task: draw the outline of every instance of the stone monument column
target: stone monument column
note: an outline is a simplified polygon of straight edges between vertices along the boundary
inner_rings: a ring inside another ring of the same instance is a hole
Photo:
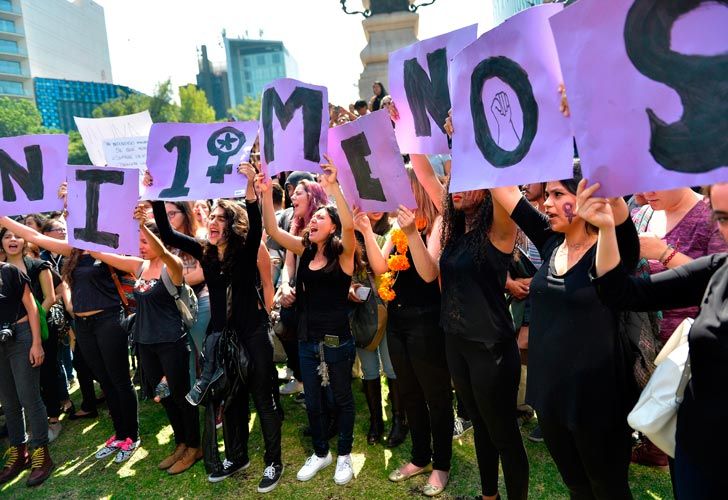
[[[364,67],[359,80],[359,94],[362,99],[367,100],[372,96],[372,82],[381,81],[388,90],[388,58],[390,53],[417,41],[419,15],[415,12],[417,8],[412,0],[362,0],[365,12],[350,12],[346,6],[346,0],[341,0],[343,10],[350,14],[362,14],[365,18],[362,23],[368,43],[361,53],[361,57]]]

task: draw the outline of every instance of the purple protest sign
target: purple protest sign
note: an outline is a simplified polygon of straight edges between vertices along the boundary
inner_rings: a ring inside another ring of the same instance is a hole
[[[325,87],[311,85],[292,79],[278,79],[265,87],[263,91],[260,126],[260,139],[261,161],[264,171],[270,176],[286,171],[303,170],[314,172],[321,172],[320,165],[326,152],[329,116],[328,111],[328,93]]]
[[[68,135],[31,135],[0,138],[0,181],[2,185],[2,197],[0,201],[0,214],[5,215],[17,215],[63,209],[63,201],[58,198],[58,189],[65,180],[68,154]]]
[[[389,90],[399,114],[395,132],[400,149],[404,152],[429,154],[450,153],[447,136],[443,126],[451,106],[448,82],[448,64],[453,57],[477,38],[477,25],[472,25],[455,31],[416,43],[391,53],[389,57]]]
[[[329,155],[338,169],[338,179],[348,202],[366,212],[387,212],[396,210],[400,204],[413,209],[416,205],[411,186],[387,111],[382,110],[366,115],[352,122],[330,129],[329,134]]]
[[[178,200],[193,200],[213,198],[244,197],[247,184],[246,177],[237,173],[237,166],[242,161],[248,161],[257,135],[258,122],[226,122],[205,124],[189,123],[160,123],[152,125],[147,150],[147,162],[149,171],[155,181],[143,194],[143,199]]]
[[[533,7],[519,13],[485,34],[455,57],[451,65],[451,94],[453,102],[453,164],[450,191],[455,192],[544,181],[572,177],[573,144],[569,121],[559,112],[560,96],[557,90],[562,80],[555,46],[547,19],[563,8],[558,3]]]
[[[133,211],[139,199],[139,170],[135,168],[124,168],[81,166],[67,166],[68,188],[68,213],[67,220],[69,244],[79,249],[137,255],[139,251],[139,231],[138,224],[133,218]]]
[[[707,184],[728,179],[728,55],[726,49],[725,27],[728,22],[728,9],[717,2],[666,2],[658,0],[581,0],[550,19],[561,62],[584,176],[603,185],[599,195],[617,196],[638,192]]]

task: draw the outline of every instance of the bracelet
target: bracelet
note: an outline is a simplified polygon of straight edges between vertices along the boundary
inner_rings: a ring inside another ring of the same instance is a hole
[[[670,251],[674,249],[674,246],[670,244],[669,243],[666,247],[666,248],[657,260],[660,262],[664,262],[663,261]]]
[[[673,248],[673,250],[670,254],[670,255],[666,257],[664,261],[662,261],[662,263],[666,268],[668,264],[674,257],[678,252],[679,251],[675,248]]]

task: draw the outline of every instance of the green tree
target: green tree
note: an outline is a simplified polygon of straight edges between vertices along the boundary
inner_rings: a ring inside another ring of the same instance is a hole
[[[243,102],[235,107],[228,110],[228,114],[237,121],[255,121],[259,119],[261,107],[261,98],[253,98],[249,96],[246,96]]]
[[[187,123],[209,123],[215,121],[215,110],[209,105],[205,93],[192,84],[178,88],[179,92],[181,105],[180,116],[180,121]]]
[[[26,99],[14,99],[7,97],[2,97],[0,100],[0,137],[5,137],[22,135],[39,133],[43,130],[42,126],[41,115],[33,102]]]
[[[95,118],[119,116],[141,112],[148,109],[154,123],[167,122],[175,122],[179,121],[180,108],[172,100],[172,88],[170,79],[158,84],[152,97],[142,94],[130,94],[122,93],[117,99],[107,102],[93,110],[93,117]]]
[[[79,132],[77,131],[71,131],[69,134],[68,159],[68,163],[71,165],[91,165],[91,161],[88,154]]]

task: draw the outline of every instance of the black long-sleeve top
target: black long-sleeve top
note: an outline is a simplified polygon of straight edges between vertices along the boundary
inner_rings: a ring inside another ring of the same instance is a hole
[[[594,281],[600,297],[611,306],[632,310],[649,311],[698,306],[700,310],[689,333],[690,356],[692,377],[679,410],[677,424],[677,440],[681,449],[693,456],[709,458],[711,454],[728,444],[728,440],[723,433],[711,433],[710,443],[705,443],[705,429],[721,429],[728,420],[728,254],[720,253],[697,259],[683,266],[643,278],[630,276],[619,266]]]
[[[529,338],[529,382],[527,388],[527,400],[536,410],[541,418],[548,418],[572,430],[609,429],[625,425],[631,394],[625,386],[625,373],[632,368],[626,366],[619,347],[616,311],[601,302],[591,281],[589,272],[596,256],[596,245],[589,249],[580,260],[563,275],[557,275],[554,265],[554,254],[566,235],[551,230],[547,217],[529,204],[524,198],[518,204],[511,216],[537,248],[543,259],[543,264],[532,280],[530,288],[531,314]],[[634,269],[639,259],[639,245],[636,229],[628,218],[617,230],[626,264]]]
[[[257,201],[246,201],[249,224],[248,232],[244,245],[233,258],[233,265],[231,273],[223,273],[222,262],[217,259],[203,259],[203,245],[194,238],[173,230],[169,223],[165,210],[164,202],[156,201],[152,203],[155,218],[162,240],[165,244],[179,249],[195,258],[200,262],[209,291],[211,315],[207,333],[221,331],[226,326],[227,304],[227,287],[232,284],[232,327],[242,334],[255,330],[264,319],[256,286],[257,282],[257,256],[262,236],[262,217]]]

